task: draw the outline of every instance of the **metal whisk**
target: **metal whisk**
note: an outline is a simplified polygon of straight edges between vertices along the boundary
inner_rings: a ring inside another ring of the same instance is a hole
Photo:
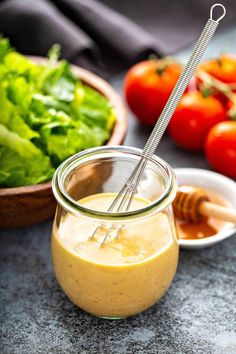
[[[107,212],[121,212],[128,211],[130,207],[135,194],[137,191],[137,187],[143,174],[145,168],[149,159],[154,153],[163,135],[174,112],[182,96],[194,73],[211,39],[218,26],[219,22],[226,14],[226,8],[221,4],[216,3],[210,8],[210,16],[198,40],[186,65],[168,100],[149,138],[146,143],[138,163],[114,200],[110,206]],[[122,225],[117,227],[113,225],[105,233],[101,243],[102,246],[108,237],[112,235],[114,238],[118,237],[120,231],[123,227]],[[217,19],[213,19],[213,8],[220,7],[223,11],[222,15]],[[99,229],[103,230],[103,226],[98,226],[94,231],[90,238],[94,238]]]

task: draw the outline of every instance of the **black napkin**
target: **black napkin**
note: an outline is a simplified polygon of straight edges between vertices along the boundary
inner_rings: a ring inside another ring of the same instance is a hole
[[[211,0],[128,0],[124,1],[108,0],[97,1],[93,0],[6,0],[0,2],[0,32],[9,37],[13,45],[22,53],[45,56],[50,47],[55,43],[61,44],[62,56],[75,63],[106,77],[127,67],[139,60],[145,58],[152,53],[159,55],[171,54],[196,39],[209,14],[209,7],[215,2]],[[228,7],[227,19],[224,24],[236,19],[236,0],[228,0],[224,3]]]
[[[210,9],[213,4],[220,2],[226,7],[226,15],[220,24],[217,31],[224,29],[227,25],[232,24],[236,27],[236,0],[149,0],[127,0],[123,1],[115,0],[100,0],[105,4],[112,7],[116,11],[128,17],[158,40],[158,50],[164,55],[172,54],[196,40],[210,14]],[[222,9],[218,8],[213,11],[215,15],[222,13]]]

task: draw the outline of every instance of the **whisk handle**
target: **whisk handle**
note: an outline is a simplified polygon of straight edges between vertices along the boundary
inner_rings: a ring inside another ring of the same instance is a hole
[[[211,8],[210,13],[210,17],[207,22],[200,36],[188,61],[184,68],[184,69],[163,110],[157,121],[157,122],[143,150],[143,157],[152,157],[164,133],[175,110],[182,96],[194,73],[206,49],[218,26],[220,20],[224,17],[226,12],[225,7],[221,4],[214,4]],[[217,7],[217,6],[223,8],[223,13],[218,19],[214,20],[213,17],[213,9]]]

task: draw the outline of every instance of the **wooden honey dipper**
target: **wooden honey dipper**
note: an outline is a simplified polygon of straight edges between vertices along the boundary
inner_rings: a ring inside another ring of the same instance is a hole
[[[236,210],[218,205],[209,201],[209,199],[204,189],[200,187],[185,185],[187,186],[180,186],[178,189],[177,195],[173,203],[173,207],[174,213],[176,217],[187,222],[193,223],[197,223],[204,220],[208,217],[211,217],[234,223],[236,225]]]

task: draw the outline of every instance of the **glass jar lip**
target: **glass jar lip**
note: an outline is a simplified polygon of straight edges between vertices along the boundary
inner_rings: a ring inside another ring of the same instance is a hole
[[[64,182],[70,172],[82,162],[89,157],[98,155],[104,152],[111,153],[127,153],[136,156],[141,156],[142,150],[137,148],[126,146],[112,146],[108,145],[106,146],[96,147],[85,150],[74,155],[65,160],[57,169],[54,174],[52,181],[52,187],[53,193],[58,203],[66,210],[74,215],[82,214],[88,217],[95,218],[104,218],[102,219],[117,221],[121,219],[127,219],[141,217],[154,212],[159,212],[171,204],[176,195],[177,189],[177,180],[174,172],[170,165],[160,158],[155,155],[151,158],[149,160],[163,169],[168,177],[168,182],[166,188],[159,198],[141,209],[123,212],[110,212],[98,211],[87,208],[76,201],[67,193],[64,187]]]

